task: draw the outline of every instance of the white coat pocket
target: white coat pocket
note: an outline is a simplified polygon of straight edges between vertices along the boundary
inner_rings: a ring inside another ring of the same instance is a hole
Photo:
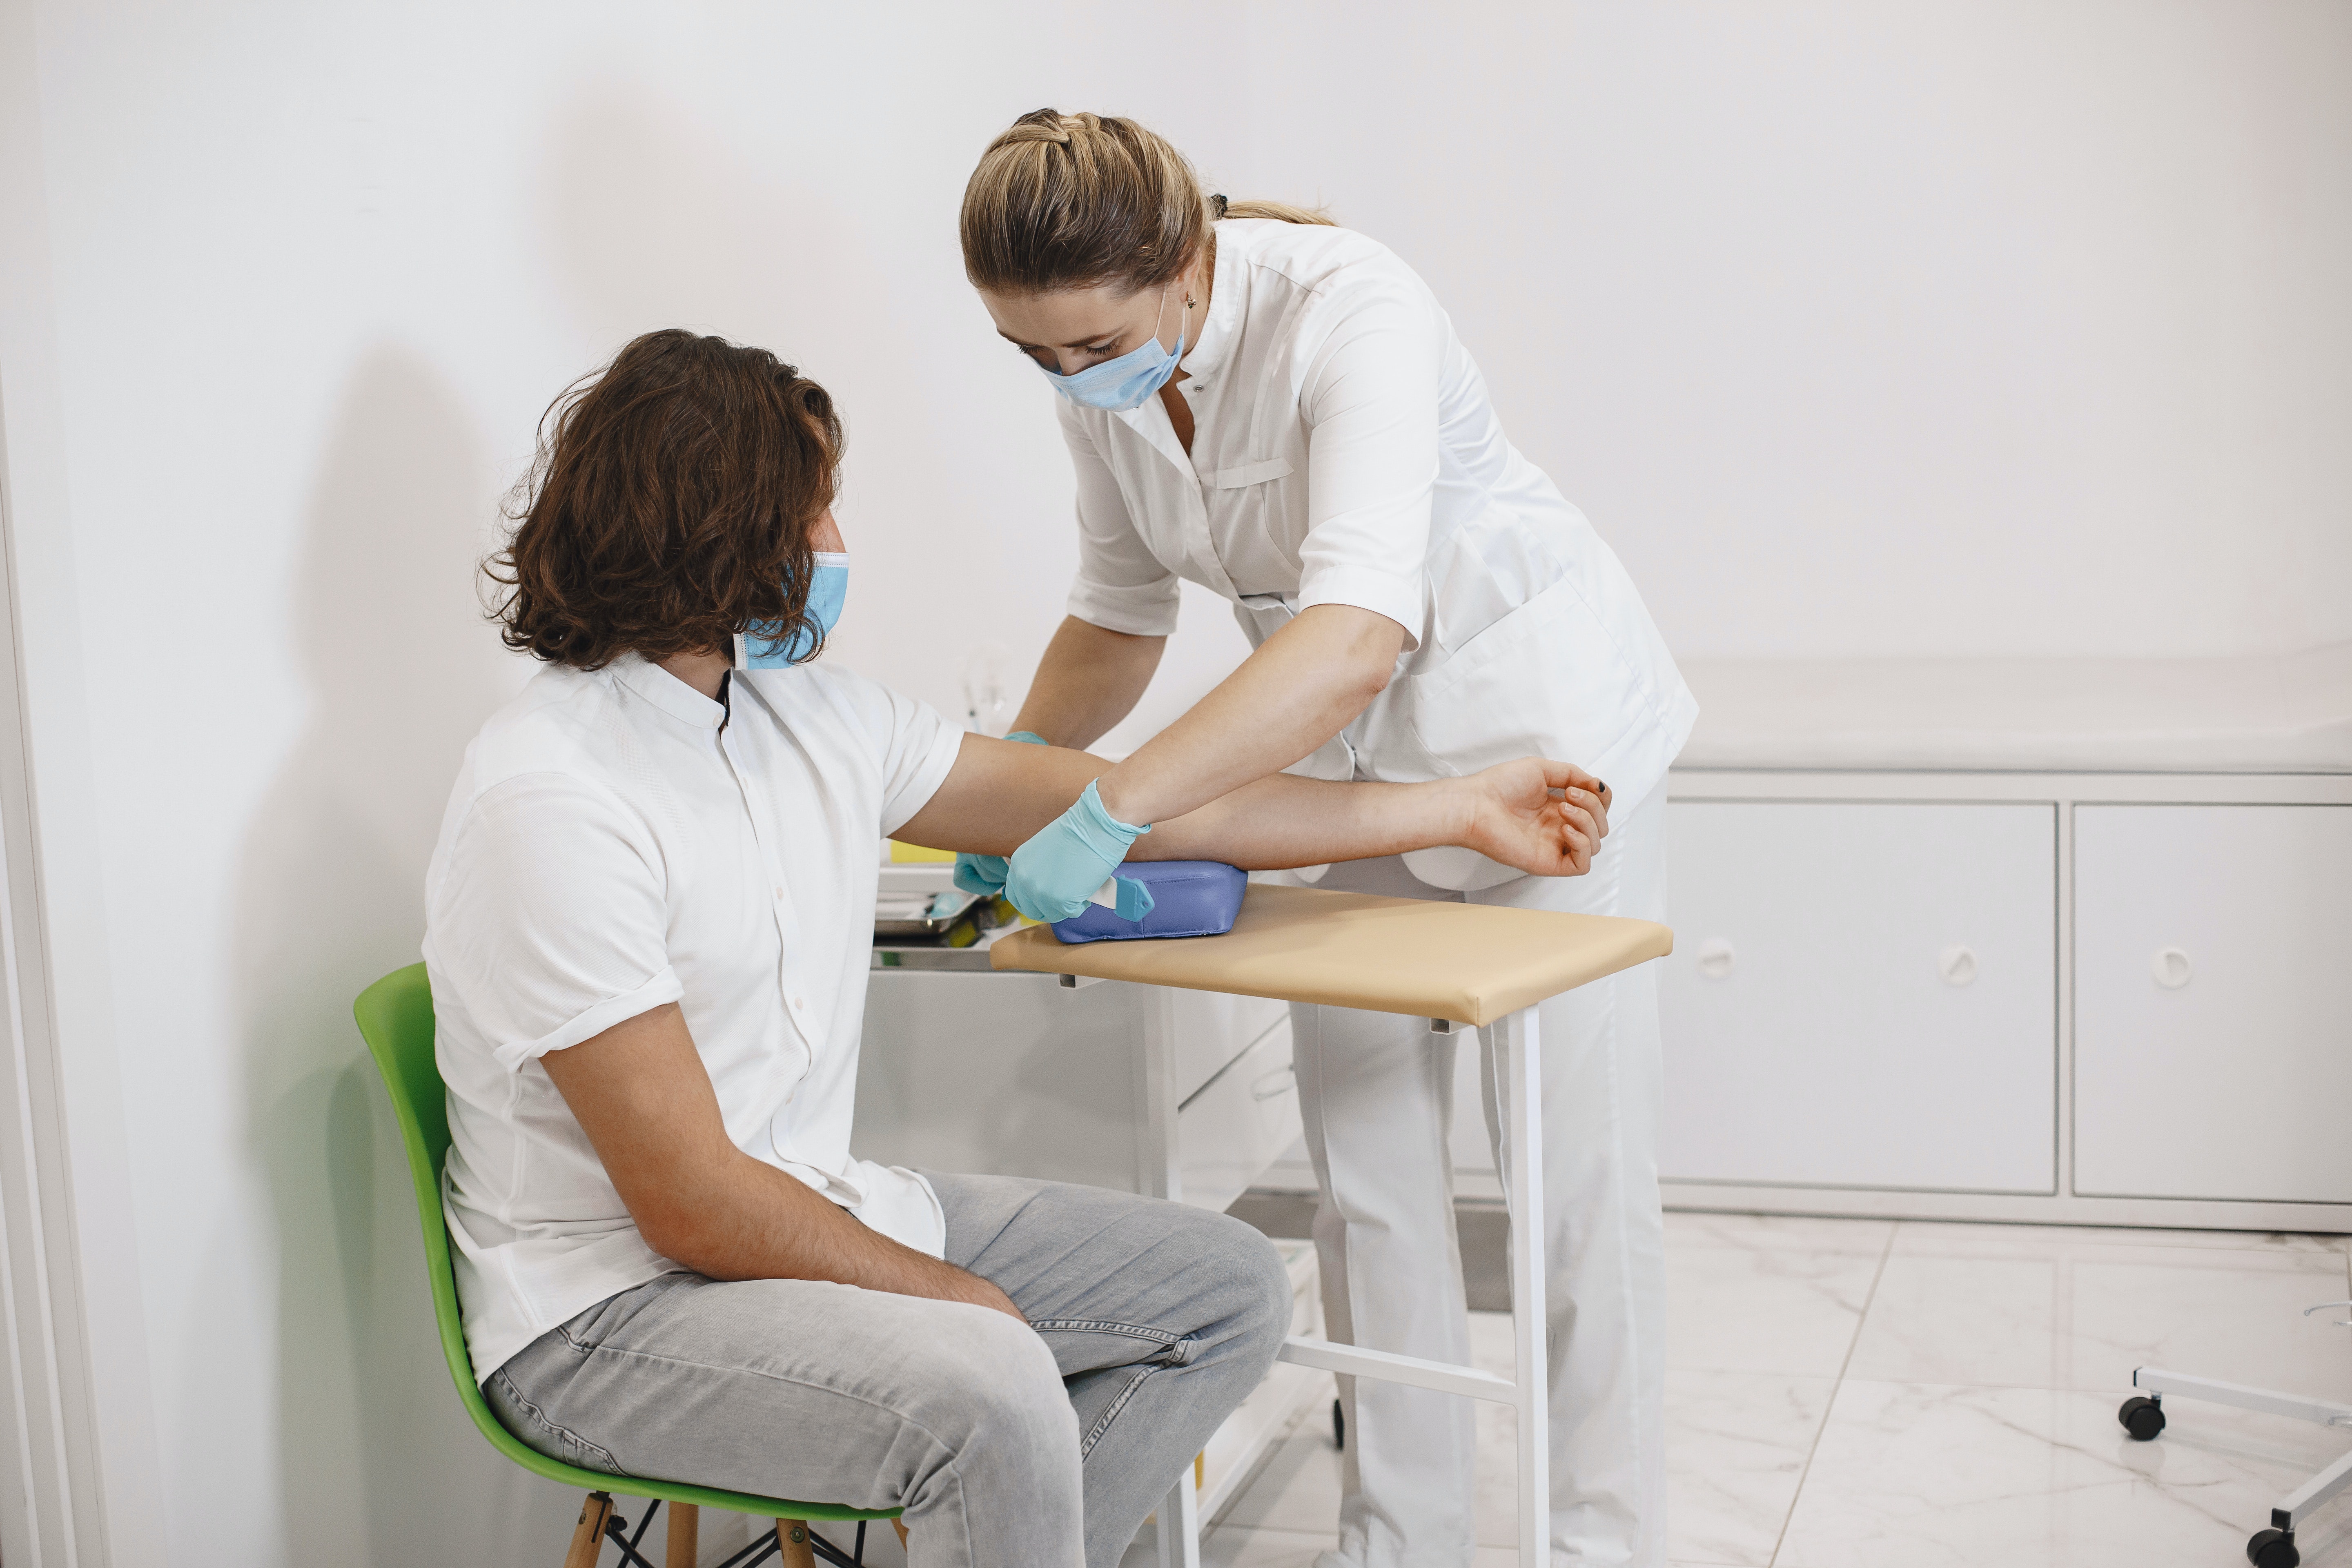
[[[1415,744],[1427,754],[1432,776],[1461,775],[1531,754],[1574,763],[1614,783],[1613,762],[1625,763],[1627,783],[1645,793],[1655,779],[1637,780],[1654,725],[1639,702],[1640,682],[1623,654],[1578,593],[1573,579],[1563,578],[1475,637],[1435,669],[1408,678],[1404,721]],[[1471,890],[1494,885],[1521,873],[1465,848],[1443,847],[1407,853],[1405,862],[1416,876],[1434,886]],[[1621,787],[1618,799],[1639,799]]]

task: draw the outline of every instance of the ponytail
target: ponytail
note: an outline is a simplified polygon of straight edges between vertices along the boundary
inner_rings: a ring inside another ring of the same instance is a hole
[[[1336,221],[1325,208],[1308,208],[1278,202],[1253,199],[1231,201],[1222,195],[1211,198],[1218,218],[1274,220],[1297,225],[1337,226]]]

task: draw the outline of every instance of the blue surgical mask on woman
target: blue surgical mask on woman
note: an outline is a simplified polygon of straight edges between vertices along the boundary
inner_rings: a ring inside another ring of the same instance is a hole
[[[1163,288],[1160,312],[1156,313],[1152,336],[1128,353],[1066,375],[1042,364],[1039,368],[1061,394],[1078,405],[1112,412],[1125,412],[1139,407],[1174,374],[1186,347],[1181,331],[1173,351],[1162,347],[1155,333],[1164,308],[1167,289]]]
[[[820,634],[829,634],[837,623],[845,606],[848,573],[847,552],[816,552],[803,621],[792,627],[789,636],[772,638],[772,626],[757,626],[734,637],[733,669],[769,669],[788,668],[804,661],[817,651]],[[813,633],[810,621],[820,630]]]

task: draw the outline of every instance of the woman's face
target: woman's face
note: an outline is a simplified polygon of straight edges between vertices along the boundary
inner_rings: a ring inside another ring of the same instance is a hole
[[[1163,348],[1171,351],[1185,333],[1187,293],[1197,299],[1200,291],[1193,286],[1199,262],[1165,288],[1129,291],[1118,283],[1025,296],[978,290],[1000,334],[1045,369],[1066,376],[1136,350],[1148,339],[1157,337]]]

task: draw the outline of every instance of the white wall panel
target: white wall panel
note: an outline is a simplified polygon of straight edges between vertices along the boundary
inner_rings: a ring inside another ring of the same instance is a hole
[[[1671,1180],[2016,1192],[2054,1191],[2056,906],[2054,807],[2043,805],[1672,802],[1667,832],[1675,952],[1661,963],[1660,996],[1667,1089],[1661,1173]]]
[[[2089,1194],[2352,1203],[2352,807],[2323,805],[2082,805],[2074,807],[2075,1190]]]

